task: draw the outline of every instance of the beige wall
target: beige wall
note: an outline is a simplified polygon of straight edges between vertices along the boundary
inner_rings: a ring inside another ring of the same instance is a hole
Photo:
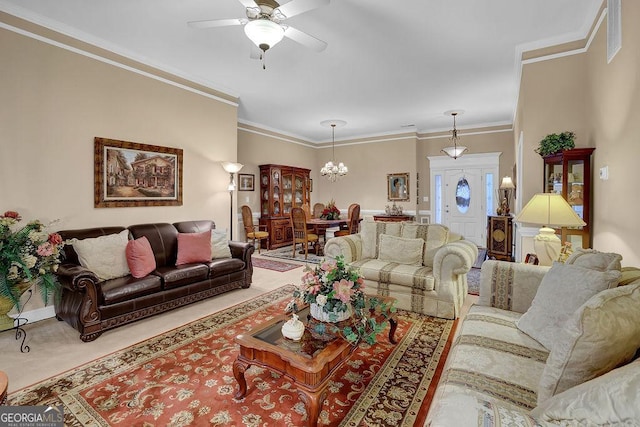
[[[592,166],[594,172],[593,189],[593,247],[599,250],[616,252],[623,255],[623,265],[640,265],[640,234],[637,227],[636,213],[640,208],[640,195],[630,187],[636,180],[634,173],[640,158],[638,139],[640,132],[640,56],[637,49],[640,44],[640,31],[636,24],[640,18],[640,4],[631,0],[622,0],[623,29],[621,49],[611,63],[607,64],[606,41],[606,20],[602,23],[586,53],[578,54],[525,65],[523,69],[517,118],[515,125],[515,137],[524,132],[524,160],[521,166],[524,174],[524,202],[542,189],[543,162],[533,151],[541,138],[550,133],[573,129],[577,135],[576,145],[580,147],[595,147]],[[604,166],[609,166],[609,181],[598,180],[598,170]]]
[[[409,186],[410,200],[406,202],[396,202],[406,210],[415,210],[415,194],[416,172],[415,160],[416,150],[416,141],[414,136],[403,136],[396,140],[381,139],[376,142],[352,142],[346,145],[336,145],[335,153],[336,161],[345,163],[349,169],[349,173],[333,183],[322,177],[314,182],[314,202],[318,201],[324,203],[334,199],[340,208],[346,208],[352,203],[360,203],[362,211],[371,211],[384,212],[385,206],[393,204],[387,200],[387,174],[398,173],[409,173]],[[331,160],[332,152],[330,146],[317,150],[316,169],[317,172],[327,161]]]
[[[315,178],[313,172],[317,173],[316,162],[316,150],[312,147],[297,140],[283,140],[283,136],[277,137],[253,127],[244,125],[240,125],[238,132],[238,161],[244,165],[240,173],[247,173],[255,175],[255,191],[238,191],[238,206],[247,205],[251,207],[254,216],[260,216],[259,165],[264,164],[278,164],[295,166],[312,170],[311,178]],[[312,203],[315,202],[315,191],[312,195]],[[314,190],[317,183],[314,179]]]
[[[32,39],[0,28],[0,62],[2,66],[0,116],[0,144],[2,151],[0,158],[0,209],[20,211],[25,220],[37,218],[47,221],[59,219],[56,229],[129,224],[159,221],[170,222],[189,219],[214,219],[220,228],[227,228],[229,223],[228,176],[218,162],[225,160],[235,160],[237,152],[237,107]],[[94,179],[93,156],[93,140],[97,136],[184,149],[184,205],[179,207],[144,207],[97,209],[93,207]]]
[[[600,250],[617,252],[623,255],[623,265],[640,266],[640,234],[637,214],[640,210],[640,193],[634,189],[640,157],[640,56],[639,52],[640,42],[640,3],[632,0],[622,0],[622,48],[611,62],[607,65],[606,38],[606,21],[600,28],[586,56],[585,65],[588,71],[585,86],[587,96],[586,125],[587,137],[591,145],[596,147],[593,164],[596,175],[594,179],[594,230],[593,239],[594,247]],[[608,165],[610,178],[606,182],[598,179],[598,169]]]

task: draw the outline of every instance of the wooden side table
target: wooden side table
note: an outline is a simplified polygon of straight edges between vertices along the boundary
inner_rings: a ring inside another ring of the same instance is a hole
[[[494,259],[506,261],[513,261],[513,249],[512,245],[513,237],[512,235],[513,231],[512,216],[488,216],[487,231],[487,257],[490,259]]]
[[[391,215],[382,214],[378,215],[374,215],[373,217],[375,221],[397,222],[408,221],[414,221],[415,217],[411,215]]]

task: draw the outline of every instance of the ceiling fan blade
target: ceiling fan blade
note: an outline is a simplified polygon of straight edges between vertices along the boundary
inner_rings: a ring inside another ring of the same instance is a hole
[[[208,20],[196,21],[191,21],[187,23],[190,27],[199,29],[219,27],[241,25],[246,24],[249,20],[242,18],[235,18],[231,19]]]
[[[330,0],[293,0],[283,5],[282,5],[275,9],[281,13],[287,18],[303,13],[307,11],[315,9],[322,6],[328,5],[330,2]]]
[[[259,6],[252,0],[237,0],[246,8],[255,8]]]
[[[327,48],[327,43],[310,35],[306,33],[296,29],[288,25],[284,32],[284,36],[296,42],[317,52],[320,52]]]

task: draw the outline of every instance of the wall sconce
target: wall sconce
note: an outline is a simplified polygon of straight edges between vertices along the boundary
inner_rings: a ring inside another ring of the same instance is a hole
[[[229,192],[230,196],[230,227],[229,240],[233,240],[233,193],[236,189],[235,174],[242,169],[243,165],[239,163],[229,162],[222,162],[221,164],[224,170],[230,174],[230,180],[227,188]]]

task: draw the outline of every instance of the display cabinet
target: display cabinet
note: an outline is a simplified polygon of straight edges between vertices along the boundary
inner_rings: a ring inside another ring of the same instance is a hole
[[[576,213],[587,223],[584,227],[578,227],[564,228],[557,230],[562,242],[570,242],[573,248],[591,248],[591,209],[592,187],[591,157],[595,148],[575,148],[570,150],[564,150],[559,153],[543,157],[544,163],[544,192],[561,194],[568,202]]]
[[[260,165],[260,224],[266,226],[269,236],[270,249],[292,244],[292,231],[290,227],[290,212],[293,207],[301,207],[305,203],[310,205],[310,170],[291,166],[270,164]]]
[[[488,216],[487,227],[487,258],[492,259],[507,261],[513,261],[513,225],[511,216]]]

